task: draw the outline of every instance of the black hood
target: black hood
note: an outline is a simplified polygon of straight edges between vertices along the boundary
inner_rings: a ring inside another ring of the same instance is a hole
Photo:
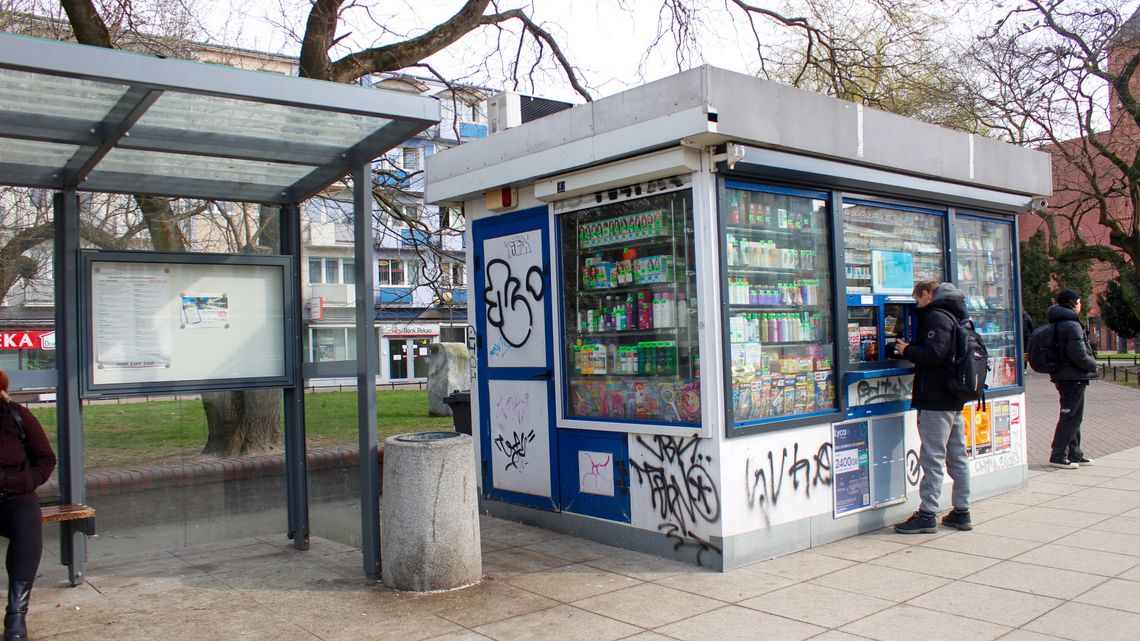
[[[1080,317],[1074,309],[1059,305],[1052,305],[1047,311],[1047,318],[1050,323],[1055,323],[1063,321],[1074,321],[1081,323]]]
[[[963,292],[950,283],[942,283],[935,292],[931,302],[928,306],[931,309],[939,308],[944,309],[950,312],[959,320],[963,320],[969,317],[965,304],[965,297]]]

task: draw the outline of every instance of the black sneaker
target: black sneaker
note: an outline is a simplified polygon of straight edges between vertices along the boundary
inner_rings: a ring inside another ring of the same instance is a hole
[[[905,523],[897,524],[894,528],[897,533],[906,534],[929,533],[937,533],[937,523],[936,514],[917,510]]]
[[[946,526],[963,531],[967,531],[972,530],[972,524],[969,510],[962,510],[954,509],[949,512],[941,519],[941,523]]]
[[[1077,469],[1079,465],[1067,459],[1050,459],[1048,465],[1051,467],[1063,469]]]
[[[1078,458],[1069,458],[1070,462],[1079,466],[1089,466],[1094,465],[1094,460],[1086,458],[1082,456]]]

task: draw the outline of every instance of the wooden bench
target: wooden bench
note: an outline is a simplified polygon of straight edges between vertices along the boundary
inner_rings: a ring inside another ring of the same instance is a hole
[[[95,523],[96,509],[89,506],[79,504],[63,505],[41,506],[43,524],[76,521],[79,530],[90,536],[95,536]]]

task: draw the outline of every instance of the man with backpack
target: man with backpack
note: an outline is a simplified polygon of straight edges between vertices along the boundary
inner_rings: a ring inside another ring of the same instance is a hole
[[[935,281],[922,281],[915,285],[913,292],[918,308],[918,332],[913,342],[895,341],[894,352],[915,364],[911,406],[918,411],[918,428],[921,444],[919,461],[922,472],[920,487],[921,507],[905,522],[895,526],[895,532],[906,534],[937,533],[937,513],[943,480],[943,461],[953,481],[952,499],[953,509],[942,518],[942,524],[961,530],[973,529],[969,512],[970,478],[962,408],[965,400],[951,389],[951,361],[959,323],[968,319],[964,294],[952,284]]]
[[[1075,469],[1082,465],[1092,465],[1093,461],[1084,456],[1080,444],[1081,438],[1080,429],[1083,418],[1084,397],[1089,381],[1097,379],[1097,363],[1090,344],[1086,327],[1080,320],[1081,296],[1076,290],[1065,288],[1057,292],[1056,303],[1048,309],[1047,316],[1049,323],[1053,325],[1053,341],[1057,362],[1055,371],[1050,372],[1050,377],[1059,393],[1060,403],[1060,414],[1051,448],[1050,466],[1065,469]]]

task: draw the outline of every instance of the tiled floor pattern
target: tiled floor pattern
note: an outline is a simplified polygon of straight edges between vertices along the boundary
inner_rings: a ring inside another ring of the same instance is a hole
[[[213,639],[462,641],[489,640],[730,640],[735,639],[853,641],[863,639],[940,641],[1085,639],[1099,641],[1140,640],[1140,448],[1113,454],[1079,470],[1031,471],[1029,487],[975,504],[975,531],[905,536],[882,530],[722,574],[484,516],[482,524],[485,580],[477,586],[453,592],[421,595],[394,592],[362,578],[359,551],[319,539],[308,552],[295,552],[285,541],[250,539],[168,553],[105,552],[88,564],[89,583],[78,588],[66,587],[64,569],[46,558],[29,620],[35,640],[99,639],[169,641]]]

